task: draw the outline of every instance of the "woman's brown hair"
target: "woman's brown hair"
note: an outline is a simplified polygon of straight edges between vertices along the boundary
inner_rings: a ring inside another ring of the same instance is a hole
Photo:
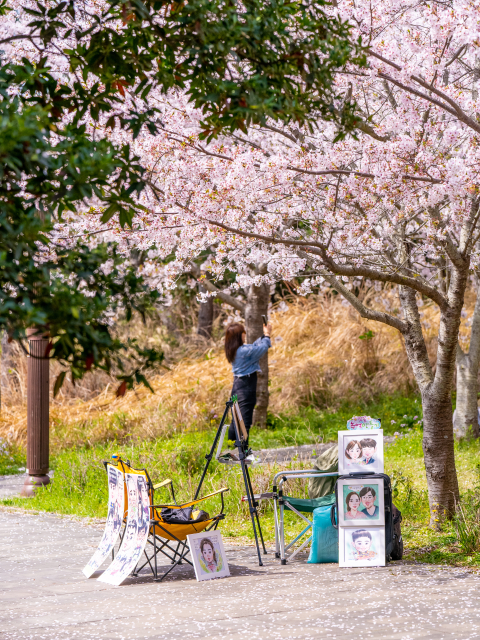
[[[347,511],[351,510],[350,509],[350,505],[349,504],[351,497],[355,495],[358,497],[360,506],[361,501],[360,497],[358,493],[354,491],[352,491],[347,495],[346,499],[346,503]]]
[[[349,451],[355,447],[356,446],[358,446],[361,451],[362,448],[360,442],[356,440],[353,440],[349,442],[345,450],[345,453],[346,457],[350,460],[352,459],[350,455],[349,456]]]
[[[243,344],[242,334],[246,333],[244,325],[238,322],[234,322],[229,325],[226,330],[225,339],[225,354],[228,362],[231,363],[234,361],[238,348]]]
[[[207,544],[208,545],[212,548],[213,556],[215,564],[218,564],[218,560],[214,545],[211,540],[207,538],[203,538],[200,543],[200,549],[203,556],[204,548]]]

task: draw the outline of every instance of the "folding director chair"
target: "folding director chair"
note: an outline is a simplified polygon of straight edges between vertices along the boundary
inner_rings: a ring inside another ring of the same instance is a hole
[[[224,495],[229,489],[223,488],[208,495],[182,504],[176,502],[172,479],[167,479],[154,486],[146,469],[136,469],[130,466],[129,461],[125,462],[117,455],[115,463],[111,466],[117,466],[122,472],[143,475],[149,488],[150,512],[150,525],[147,543],[154,552],[150,555],[144,550],[145,560],[142,564],[138,563],[132,575],[136,576],[148,564],[156,581],[161,581],[178,565],[185,561],[193,567],[193,563],[186,557],[190,552],[187,541],[187,535],[216,529],[219,523],[224,517]],[[161,508],[182,509],[195,506],[217,495],[221,495],[221,509],[219,514],[206,520],[188,522],[180,524],[174,524],[165,522],[161,514]],[[169,486],[174,504],[155,504],[155,490]],[[159,553],[167,557],[172,565],[160,578],[158,575],[158,562],[157,558]],[[128,505],[128,493],[125,484],[125,505]],[[124,522],[128,511],[128,506],[125,507]],[[105,463],[106,467],[112,463]]]
[[[111,461],[104,461],[104,465],[108,476],[108,467],[111,466],[120,470],[123,474],[128,473],[136,475],[141,475],[145,478],[148,488],[150,503],[152,504],[154,500],[154,494],[156,490],[159,490],[165,487],[169,487],[173,502],[177,504],[172,479],[166,479],[159,483],[153,484],[147,470],[145,469],[139,469],[132,467],[129,460],[125,461],[115,453],[112,457]],[[126,523],[128,512],[128,491],[126,483],[124,485],[124,502],[123,525],[127,524]],[[119,536],[121,545],[123,539],[124,531],[122,531]],[[112,560],[114,557],[114,550],[112,550]]]
[[[287,563],[286,551],[293,550],[288,559],[291,560],[311,542],[312,536],[311,530],[313,522],[303,514],[312,514],[314,509],[321,506],[328,506],[335,503],[335,495],[331,494],[314,499],[301,499],[286,495],[284,485],[289,480],[298,478],[305,479],[316,477],[324,477],[339,476],[338,472],[324,472],[317,469],[310,470],[292,470],[279,472],[274,476],[273,494],[265,494],[265,498],[272,495],[274,502],[275,536],[276,557],[280,558],[282,566]],[[306,523],[304,529],[292,540],[287,545],[285,539],[285,509],[293,512]],[[293,549],[294,545],[308,534],[308,536],[294,552]]]

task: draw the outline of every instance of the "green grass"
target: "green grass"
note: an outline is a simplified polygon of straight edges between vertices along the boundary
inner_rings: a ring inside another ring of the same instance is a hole
[[[18,473],[25,470],[26,460],[25,450],[17,445],[7,442],[0,438],[0,475],[9,475]]]
[[[279,447],[336,440],[338,430],[345,428],[346,420],[353,415],[367,414],[381,418],[386,435],[398,432],[404,435],[385,448],[385,470],[391,477],[395,495],[394,500],[404,516],[402,526],[406,549],[406,558],[425,562],[480,567],[480,554],[462,539],[458,522],[446,523],[440,532],[428,528],[429,509],[421,439],[421,407],[418,398],[394,396],[381,398],[364,407],[346,404],[334,412],[305,409],[292,416],[269,416],[268,430],[252,429],[251,444],[254,449]],[[58,513],[104,518],[106,514],[107,487],[103,461],[118,451],[135,466],[147,468],[154,482],[171,477],[180,501],[193,497],[215,430],[211,429],[177,434],[162,440],[120,443],[112,441],[90,447],[66,448],[52,456],[51,465],[55,472],[54,481],[30,499],[16,498],[4,500],[2,504]],[[226,517],[220,528],[225,536],[251,540],[252,534],[246,504],[240,501],[244,491],[240,468],[220,465],[213,461],[205,481],[203,495],[226,485],[230,490],[226,497]],[[456,463],[464,504],[470,504],[469,523],[473,526],[480,513],[480,493],[477,463],[480,452],[480,441],[463,441],[456,444]],[[255,492],[271,491],[273,476],[281,467],[263,465],[251,471]],[[0,470],[14,469],[25,464],[22,452],[10,450],[7,455],[0,450]],[[273,513],[268,502],[261,504],[262,528],[269,544],[274,540]],[[307,497],[307,484],[298,480],[290,485],[290,493],[299,497]],[[287,531],[296,532],[301,523],[292,514],[287,513]],[[214,497],[204,508],[213,514],[219,509],[220,501]],[[168,492],[164,491],[155,497],[160,502],[169,502]],[[300,463],[293,461],[287,467],[298,468]]]
[[[269,414],[267,424],[268,430],[254,430],[251,440],[253,448],[272,448],[321,442],[336,441],[338,431],[346,428],[347,420],[356,415],[367,415],[381,419],[385,435],[392,435],[396,432],[407,433],[422,417],[422,409],[419,397],[396,395],[392,396],[382,395],[377,399],[365,405],[348,402],[341,405],[335,410],[320,410],[313,408],[302,408],[298,413],[291,415],[275,416]]]
[[[441,531],[436,531],[429,527],[430,515],[429,511],[427,487],[423,458],[421,429],[415,429],[405,438],[399,438],[394,444],[387,447],[385,457],[385,471],[391,477],[394,491],[394,501],[403,514],[402,530],[406,547],[405,558],[430,563],[474,567],[480,567],[480,547],[477,543],[467,550],[461,535],[461,518],[457,517],[451,522],[444,522]],[[476,535],[476,539],[480,541],[480,528],[478,520],[480,495],[479,457],[480,451],[480,442],[463,440],[455,444],[455,458],[461,496],[461,504],[467,518],[467,525]]]

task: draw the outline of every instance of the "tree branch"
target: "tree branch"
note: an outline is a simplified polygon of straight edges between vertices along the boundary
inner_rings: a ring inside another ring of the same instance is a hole
[[[316,171],[304,169],[289,165],[287,169],[311,175],[355,175],[357,176],[371,179],[378,178],[375,174],[362,172],[351,170],[326,170]],[[415,181],[425,182],[433,184],[441,184],[443,180],[428,177],[418,176],[414,176],[410,174],[402,174],[401,177],[403,179]]]
[[[406,276],[397,272],[391,273],[383,272],[367,267],[354,267],[337,263],[329,256],[326,248],[323,244],[314,242],[310,243],[303,241],[288,239],[283,239],[240,230],[229,226],[217,221],[209,220],[205,220],[205,222],[241,236],[258,240],[271,244],[280,244],[286,246],[294,246],[301,247],[308,253],[312,253],[321,259],[325,267],[332,273],[337,275],[356,276],[360,276],[365,277],[382,282],[388,282],[409,287],[433,300],[444,311],[447,307],[447,300],[441,295],[439,291],[419,278]]]
[[[419,85],[441,98],[442,102],[428,95],[418,91],[400,82],[388,75],[380,72],[378,76],[395,84],[403,89],[424,99],[436,105],[455,116],[462,122],[474,130],[480,133],[480,125],[463,111],[459,104],[449,96],[424,80],[424,79],[416,75],[411,75],[410,78]],[[385,58],[372,50],[369,50],[369,54],[399,71],[403,70],[401,66]]]
[[[400,319],[383,312],[372,310],[367,307],[333,275],[324,277],[360,314],[364,318],[384,323],[397,329],[402,333],[407,330],[407,325]]]
[[[226,293],[217,288],[211,281],[206,278],[206,277],[200,280],[202,273],[199,267],[195,263],[191,263],[190,270],[203,286],[209,291],[215,293],[217,297],[230,306],[238,310],[243,314],[245,311],[245,305],[241,301]]]

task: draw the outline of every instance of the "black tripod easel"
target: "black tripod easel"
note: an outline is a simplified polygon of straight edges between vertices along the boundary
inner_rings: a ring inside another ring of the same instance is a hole
[[[226,402],[226,407],[210,451],[205,457],[206,463],[194,499],[197,499],[210,463],[213,457],[229,414],[231,412],[232,424],[234,425],[236,438],[235,445],[239,453],[239,461],[235,463],[241,465],[246,492],[258,556],[259,566],[263,566],[258,537],[259,534],[262,545],[264,554],[267,554],[261,528],[257,509],[258,503],[255,499],[250,476],[246,459],[248,454],[247,433],[241,415],[236,396],[233,396],[230,400]],[[235,414],[239,415],[237,420]]]

